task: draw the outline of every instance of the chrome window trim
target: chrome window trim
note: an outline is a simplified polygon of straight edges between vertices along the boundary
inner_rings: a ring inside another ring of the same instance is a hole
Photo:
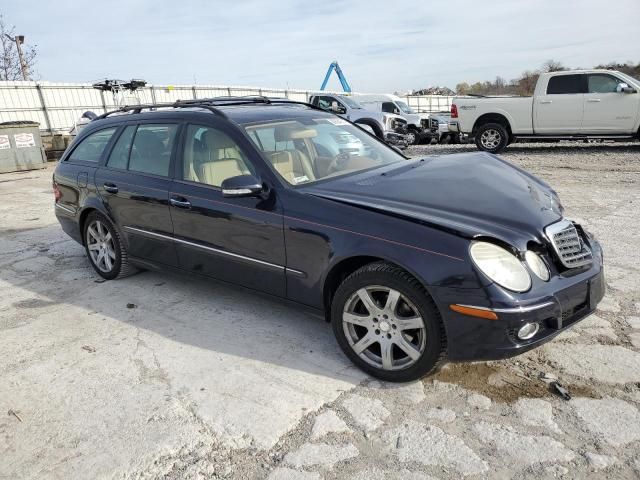
[[[129,226],[125,226],[124,229],[131,232],[138,233],[168,240],[173,242],[182,244],[205,250],[238,259],[247,261],[268,267],[284,271],[300,276],[307,276],[304,272],[289,268],[282,265],[275,264],[261,260],[230,252],[212,247],[189,241],[151,231]]]

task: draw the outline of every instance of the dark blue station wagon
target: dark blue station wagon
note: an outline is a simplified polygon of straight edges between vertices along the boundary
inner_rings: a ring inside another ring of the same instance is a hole
[[[106,280],[122,277],[140,269],[166,267],[202,275],[257,290],[324,312],[342,349],[362,370],[387,381],[409,381],[433,372],[442,362],[500,359],[516,355],[544,343],[591,313],[604,295],[603,256],[597,240],[579,225],[565,218],[558,196],[546,183],[492,154],[476,153],[409,159],[352,123],[307,104],[257,97],[197,100],[165,105],[127,107],[94,120],[82,131],[60,161],[54,173],[55,211],[63,230],[84,246],[94,270]]]

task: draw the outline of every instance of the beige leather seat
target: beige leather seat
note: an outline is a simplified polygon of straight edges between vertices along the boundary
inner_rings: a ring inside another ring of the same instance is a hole
[[[286,149],[280,151],[272,152],[270,155],[271,162],[278,173],[289,182],[293,184],[301,183],[316,179],[310,160],[306,154],[298,149]],[[274,132],[275,142],[292,142],[296,132],[285,126],[277,126]]]
[[[220,186],[225,179],[236,176],[248,174],[250,173],[234,141],[224,133],[213,129],[209,129],[203,134],[202,139],[204,150],[204,158],[200,158],[200,163],[194,166],[194,172],[198,179],[197,181],[211,185]]]

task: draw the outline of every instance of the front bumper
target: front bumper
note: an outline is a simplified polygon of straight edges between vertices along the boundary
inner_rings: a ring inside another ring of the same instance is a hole
[[[436,289],[435,296],[444,320],[447,336],[449,361],[478,361],[499,360],[515,356],[542,345],[594,312],[605,293],[605,281],[601,250],[589,269],[574,276],[558,279],[554,282],[554,286],[543,292],[536,298],[532,298],[525,303],[492,305],[488,292],[484,288],[473,291],[444,287]],[[479,306],[496,313],[498,320],[489,320],[473,317],[452,311],[448,306],[454,304]],[[537,323],[540,330],[529,340],[520,340],[517,336],[518,329],[527,323]]]
[[[406,134],[388,131],[384,135],[385,141],[390,144],[402,147],[406,147],[408,143]]]

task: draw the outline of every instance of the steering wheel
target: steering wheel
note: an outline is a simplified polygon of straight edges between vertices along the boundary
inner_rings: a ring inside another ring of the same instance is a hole
[[[350,159],[350,154],[345,152],[341,152],[334,157],[329,165],[327,170],[329,174],[337,172],[342,170],[346,167],[347,163]]]

